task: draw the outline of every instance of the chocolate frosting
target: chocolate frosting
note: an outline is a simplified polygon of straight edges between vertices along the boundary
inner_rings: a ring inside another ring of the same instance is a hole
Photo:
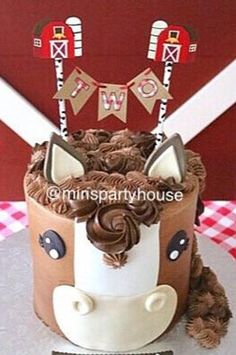
[[[112,137],[110,141],[111,143],[115,143],[116,144],[118,148],[122,148],[129,147],[132,145],[133,145],[133,140],[130,138],[126,136],[118,135],[116,135]]]
[[[161,208],[159,203],[157,201],[153,201],[137,199],[133,199],[133,201],[128,203],[128,208],[132,211],[139,223],[143,223],[148,226],[152,225],[150,224],[158,223],[158,222],[160,218],[160,212]]]
[[[200,255],[196,254],[198,250],[196,238],[194,236],[194,242],[192,250],[192,256],[190,286],[187,314],[188,320],[186,327],[186,331],[190,336],[195,338],[200,345],[208,349],[216,347],[220,342],[221,338],[226,334],[229,321],[232,316],[224,289],[218,281],[216,276],[210,268],[204,266]]]
[[[82,142],[86,144],[87,145],[87,149],[91,150],[95,150],[97,149],[99,145],[99,141],[97,137],[92,133],[87,131],[83,137],[81,141]]]
[[[78,199],[76,200],[69,200],[69,206],[71,207],[71,211],[70,211],[68,216],[71,218],[75,218],[76,217],[78,222],[81,222],[86,220],[92,216],[95,212],[98,206],[97,202],[92,200],[83,199],[79,200]]]
[[[69,208],[68,204],[69,203],[61,198],[57,198],[59,199],[55,199],[51,202],[50,207],[50,209],[59,214],[66,214]]]
[[[201,193],[203,192],[205,188],[206,170],[201,160],[201,159],[200,155],[190,150],[186,150],[187,167],[187,171],[198,177],[199,183],[199,192]]]
[[[111,173],[112,172],[117,172],[125,174],[129,171],[132,170],[142,171],[144,167],[144,160],[141,156],[139,150],[136,148],[131,147],[127,148],[124,148],[120,150],[108,153],[105,156],[104,162],[105,164],[106,170]]]
[[[64,179],[64,180],[60,182],[59,186],[61,190],[72,190],[76,188],[79,182],[79,181],[83,180],[80,178],[76,178],[72,176],[70,176]]]
[[[127,254],[123,253],[119,253],[121,254],[104,254],[103,256],[103,260],[104,264],[105,264],[110,267],[114,269],[117,269],[123,267],[127,262],[127,258],[128,258]]]
[[[99,207],[95,215],[87,221],[87,228],[88,238],[95,247],[101,250],[106,253],[111,254],[115,254],[124,252],[130,249],[139,242],[140,238],[140,232],[138,223],[135,218],[133,213],[127,209],[125,204],[120,204],[115,203]]]

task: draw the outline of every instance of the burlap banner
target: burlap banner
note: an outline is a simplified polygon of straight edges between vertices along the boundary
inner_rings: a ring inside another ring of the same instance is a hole
[[[79,112],[86,103],[98,87],[98,121],[101,121],[112,114],[125,123],[127,118],[128,87],[144,107],[151,115],[157,100],[168,99],[172,99],[172,97],[164,87],[153,71],[150,68],[145,70],[128,83],[124,85],[118,84],[100,83],[95,80],[86,73],[80,69],[76,67],[66,80],[62,88],[55,94],[54,99],[64,99],[70,101],[75,115]]]

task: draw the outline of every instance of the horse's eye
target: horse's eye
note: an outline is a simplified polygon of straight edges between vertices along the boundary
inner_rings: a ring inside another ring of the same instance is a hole
[[[184,230],[180,230],[173,236],[168,245],[167,250],[167,256],[169,260],[174,261],[178,259],[184,250],[186,250],[188,246],[189,238],[188,239],[187,234]]]
[[[65,255],[66,251],[65,245],[63,240],[58,233],[52,230],[48,230],[41,235],[39,237],[39,243],[40,245],[51,258],[57,260],[61,258]]]

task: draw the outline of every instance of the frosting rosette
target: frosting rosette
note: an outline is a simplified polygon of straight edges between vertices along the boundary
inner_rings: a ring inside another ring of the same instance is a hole
[[[79,199],[77,200],[69,200],[69,206],[70,206],[72,210],[70,211],[69,216],[70,218],[74,218],[76,217],[79,222],[85,221],[86,220],[94,214],[96,209],[97,209],[97,201],[96,201],[89,199]]]
[[[129,209],[132,211],[138,221],[139,222],[149,226],[152,224],[158,223],[158,222],[160,218],[160,213],[161,207],[157,200],[151,201],[143,199],[132,199],[128,204]]]
[[[126,204],[118,203],[113,203],[115,204],[106,205],[99,207],[94,216],[90,218],[87,222],[87,228],[88,238],[93,245],[100,250],[106,253],[113,254],[121,253],[131,249],[134,245],[138,243],[140,239],[140,232],[138,223],[134,215],[131,211],[127,209]]]

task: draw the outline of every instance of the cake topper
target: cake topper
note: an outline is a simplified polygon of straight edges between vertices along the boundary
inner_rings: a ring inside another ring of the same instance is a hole
[[[71,176],[78,177],[84,175],[85,171],[85,164],[83,156],[74,148],[66,142],[59,136],[57,134],[53,133],[49,142],[45,159],[44,170],[44,176],[49,182],[58,184],[62,181],[67,177]]]
[[[80,111],[95,91],[98,88],[98,121],[100,121],[111,115],[115,116],[125,124],[127,121],[127,111],[128,89],[130,88],[133,93],[140,102],[151,115],[155,104],[157,100],[168,99],[172,99],[172,97],[162,84],[153,71],[149,68],[146,69],[126,84],[116,84],[99,82],[86,73],[81,68],[76,67],[66,80],[65,82],[58,92],[54,95],[54,99],[63,100],[69,100],[72,106],[73,111],[75,115]]]
[[[68,17],[65,22],[61,21],[55,21],[43,20],[37,23],[34,29],[33,48],[34,56],[45,59],[53,59],[55,65],[57,90],[59,91],[63,85],[63,59],[67,58],[72,59],[76,57],[82,56],[82,37],[81,20],[77,17]],[[59,110],[60,126],[61,135],[65,140],[68,135],[66,111],[64,98],[58,101]]]
[[[173,177],[177,183],[182,182],[185,176],[186,172],[186,162],[185,157],[184,146],[181,138],[179,134],[175,134],[161,144],[162,145],[151,154],[147,161],[145,165],[144,170],[147,175],[151,177],[160,177],[166,179],[169,177]]]
[[[188,63],[195,60],[197,48],[196,37],[195,31],[186,26],[168,25],[164,20],[158,20],[153,23],[150,38],[147,58],[156,61],[165,63],[163,79],[163,86],[169,91],[171,77],[174,63]],[[164,128],[164,124],[166,117],[168,99],[162,99],[160,106],[158,119],[157,138],[157,144],[159,145],[163,142]]]

